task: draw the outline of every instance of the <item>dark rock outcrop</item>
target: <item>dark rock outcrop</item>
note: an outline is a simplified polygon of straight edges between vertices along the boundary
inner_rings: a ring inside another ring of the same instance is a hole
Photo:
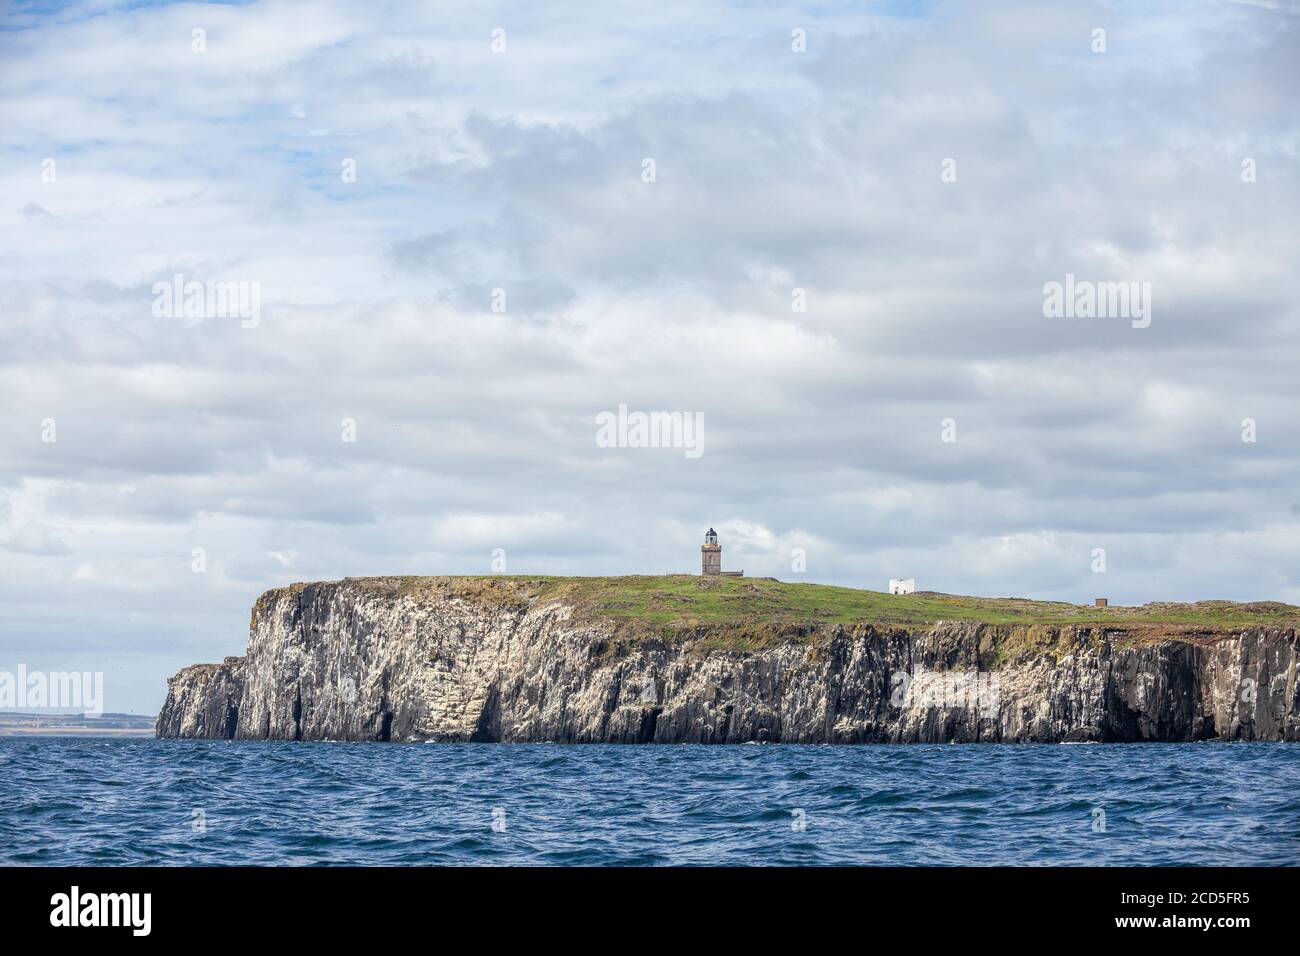
[[[350,580],[273,590],[257,601],[246,657],[186,668],[171,679],[156,729],[159,737],[295,740],[730,743],[754,741],[816,743],[1300,740],[1296,629],[1278,627],[1154,637],[1094,626],[993,625],[956,621],[917,627],[809,627],[790,639],[745,652],[721,647],[705,633],[626,640],[613,620],[585,617],[563,602],[492,600]]]

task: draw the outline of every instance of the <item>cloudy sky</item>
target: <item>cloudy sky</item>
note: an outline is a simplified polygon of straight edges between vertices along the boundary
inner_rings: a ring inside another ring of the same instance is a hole
[[[0,668],[105,670],[108,709],[154,713],[176,668],[243,652],[250,604],[262,590],[294,581],[380,574],[488,573],[498,547],[510,573],[607,574],[695,571],[705,528],[721,532],[725,565],[753,574],[883,589],[892,575],[947,592],[1128,603],[1209,598],[1300,600],[1300,321],[1296,229],[1300,201],[1300,16],[1290,3],[609,3],[98,3],[3,3],[0,38]],[[598,446],[597,416],[620,407],[702,415],[704,451]],[[1151,283],[1150,327],[1121,316],[1046,318],[1044,284],[1077,279]],[[160,315],[155,282],[237,283],[260,300],[257,324],[217,310]]]

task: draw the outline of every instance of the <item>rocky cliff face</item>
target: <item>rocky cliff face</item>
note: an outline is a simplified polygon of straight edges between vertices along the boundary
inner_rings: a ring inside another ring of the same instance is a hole
[[[734,743],[754,741],[813,743],[918,742],[1300,740],[1300,690],[1297,686],[1297,631],[1287,627],[1154,637],[1113,628],[991,625],[957,621],[906,629],[871,625],[803,628],[752,650],[727,649],[706,631],[631,640],[614,620],[584,616],[563,602],[467,595],[453,587],[406,589],[400,579],[349,580],[274,590],[257,601],[246,657],[186,668],[172,678],[157,724],[157,736],[281,740]]]

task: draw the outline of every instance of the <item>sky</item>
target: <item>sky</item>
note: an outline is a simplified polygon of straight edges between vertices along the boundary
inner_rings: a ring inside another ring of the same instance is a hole
[[[884,590],[893,576],[939,592],[1120,604],[1207,599],[1300,601],[1300,328],[1297,221],[1300,204],[1300,7],[1269,2],[732,3],[94,3],[0,2],[0,668],[104,671],[106,710],[155,713],[177,668],[244,652],[250,606],[261,591],[297,581],[386,574],[696,573],[704,531],[719,531],[724,567],[777,578]],[[703,424],[695,446],[649,447],[599,429],[623,405],[630,415],[677,412]],[[1046,287],[1123,282],[1147,314],[1048,315]],[[223,282],[246,295],[243,312],[206,297]],[[176,276],[201,292],[188,310],[165,293]]]

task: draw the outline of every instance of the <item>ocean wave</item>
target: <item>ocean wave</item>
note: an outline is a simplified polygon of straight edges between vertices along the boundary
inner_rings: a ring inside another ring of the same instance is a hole
[[[8,864],[251,865],[838,865],[1299,865],[1300,744],[1032,746],[861,746],[674,747],[441,745],[417,747],[352,744],[0,738],[0,761],[13,785],[0,790],[0,862]]]

